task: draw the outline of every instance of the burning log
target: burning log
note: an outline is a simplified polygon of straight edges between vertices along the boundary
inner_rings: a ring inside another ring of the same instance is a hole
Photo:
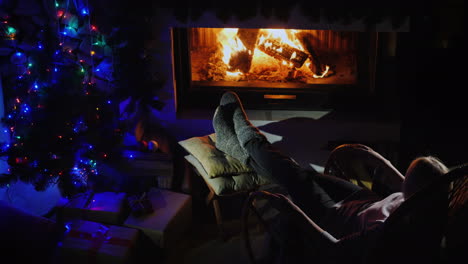
[[[250,70],[251,64],[252,56],[249,52],[245,50],[246,51],[239,51],[232,55],[229,61],[229,70],[232,71],[236,71],[238,70],[244,73],[246,73]]]
[[[303,32],[296,35],[303,46],[311,56],[311,58],[310,58],[312,62],[309,66],[310,70],[315,74],[317,75],[321,75],[326,69],[326,65],[322,63],[319,56],[315,50],[313,43],[315,36],[311,34],[306,32]]]
[[[254,51],[258,36],[259,29],[239,29],[237,33],[237,38],[241,41],[245,48],[244,50],[239,51],[232,55],[229,61],[230,70],[234,71],[238,70],[244,73],[249,72],[251,65]]]
[[[246,29],[240,28],[237,33],[238,38],[242,41],[247,50],[253,51],[257,42],[258,35],[259,31],[259,29]]]
[[[278,60],[283,60],[292,63],[294,67],[298,68],[302,67],[302,66],[307,59],[309,55],[306,53],[298,49],[274,39],[267,39],[258,45],[258,49]]]

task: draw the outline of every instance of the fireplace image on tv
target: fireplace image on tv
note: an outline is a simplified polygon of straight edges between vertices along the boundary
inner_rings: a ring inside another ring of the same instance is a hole
[[[367,96],[372,94],[374,87],[375,64],[377,45],[377,32],[364,32],[300,29],[246,28],[172,28],[173,48],[173,62],[177,103],[180,108],[191,107],[212,107],[219,95],[227,90],[234,90],[240,95],[248,108],[267,109],[311,109],[332,106],[334,97],[353,96]]]

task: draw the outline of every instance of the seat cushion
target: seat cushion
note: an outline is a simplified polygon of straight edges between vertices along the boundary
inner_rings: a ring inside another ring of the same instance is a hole
[[[258,175],[254,172],[250,172],[240,173],[239,174],[220,177],[210,177],[199,160],[192,155],[186,155],[185,158],[193,167],[196,171],[204,180],[207,184],[214,192],[215,194],[220,196],[245,191],[256,189],[259,185],[260,186],[272,183],[262,176]]]
[[[254,171],[250,166],[245,165],[233,157],[217,149],[215,145],[216,141],[215,133],[211,133],[213,134],[197,137],[189,138],[178,142],[188,153],[198,160],[200,164],[209,178],[214,178],[224,176],[229,176],[247,173],[253,173]]]

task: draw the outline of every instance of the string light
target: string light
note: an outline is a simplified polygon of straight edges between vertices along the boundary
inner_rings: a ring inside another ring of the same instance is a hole
[[[16,34],[16,29],[12,27],[8,26],[10,27],[7,27],[7,34],[10,35]]]
[[[51,65],[41,65],[42,61],[34,60],[36,53],[32,50],[27,49],[13,52],[13,56],[18,63],[17,83],[13,88],[18,95],[14,97],[12,107],[6,115],[6,119],[13,124],[3,131],[10,134],[13,140],[12,144],[4,144],[3,146],[6,150],[26,146],[24,134],[21,128],[26,128],[35,124],[32,113],[48,107],[41,98],[47,98],[49,89],[59,83],[60,78],[64,78],[65,74],[70,73],[70,65],[76,65],[76,75],[83,79],[83,91],[86,95],[95,94],[96,86],[94,79],[94,72],[109,72],[104,68],[94,68],[94,59],[88,60],[78,59],[79,54],[84,54],[88,51],[91,56],[97,55],[96,50],[90,48],[94,46],[106,46],[105,38],[99,33],[98,28],[90,23],[90,14],[88,6],[78,8],[76,1],[65,0],[63,1],[54,1],[56,18],[58,24],[57,29],[58,42],[55,44],[39,40],[33,48],[37,51],[42,51],[46,45],[51,48],[57,45]],[[16,157],[18,164],[28,162],[28,166],[32,166],[45,175],[53,178],[58,176],[62,177],[68,173],[74,179],[73,183],[78,186],[85,184],[90,175],[98,175],[96,167],[99,161],[97,157],[106,159],[112,156],[108,153],[102,152],[90,159],[90,154],[99,151],[91,144],[84,144],[77,152],[74,166],[70,169],[47,169],[42,160],[34,157],[20,156]],[[75,133],[71,136],[62,131],[58,135],[54,133],[57,140],[73,143],[80,140],[80,133],[87,131],[89,128],[84,120],[75,120],[69,123],[70,132]],[[79,36],[79,28],[88,30],[88,34],[82,34],[90,36],[88,45],[73,46],[72,41]],[[7,26],[3,27],[5,36],[10,39],[15,38],[22,31],[17,29],[6,21],[1,21]],[[63,152],[49,155],[50,159],[56,160],[64,158]],[[93,117],[100,120],[100,116],[94,113]],[[105,99],[108,105],[112,104],[111,100]],[[100,111],[100,107],[95,107],[93,111]],[[74,16],[74,12],[80,16]]]

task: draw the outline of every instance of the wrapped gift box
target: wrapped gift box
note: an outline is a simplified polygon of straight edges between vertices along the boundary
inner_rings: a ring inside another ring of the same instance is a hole
[[[72,199],[64,198],[59,201],[58,209],[58,216],[64,221],[71,219],[77,219],[86,220],[108,224],[120,225],[126,218],[130,212],[125,193],[117,192],[101,192],[99,193],[85,193]]]
[[[152,204],[154,210],[152,213],[142,216],[138,216],[131,215],[125,220],[124,225],[125,226],[141,230],[143,234],[150,238],[154,244],[162,248],[173,248],[190,226],[192,217],[192,200],[190,195],[157,188],[152,188],[148,193],[148,197]]]
[[[66,223],[67,231],[59,246],[57,257],[60,263],[134,263],[136,246],[138,240],[139,232],[137,229],[112,225],[106,225],[95,222],[83,220],[73,220]]]
[[[124,150],[124,157],[131,157],[129,160],[129,166],[131,170],[131,174],[136,177],[143,178],[150,178],[154,179],[152,186],[156,186],[160,188],[164,188],[167,189],[171,188],[172,180],[174,173],[174,165],[173,160],[170,154],[165,153],[161,152],[145,152],[134,150]]]

